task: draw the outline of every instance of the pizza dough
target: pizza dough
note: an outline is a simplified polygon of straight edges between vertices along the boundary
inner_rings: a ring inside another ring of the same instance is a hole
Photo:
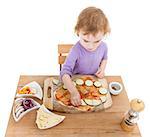
[[[71,113],[75,113],[82,112],[85,110],[86,110],[89,112],[96,111],[102,109],[103,109],[103,104],[108,102],[106,101],[109,100],[107,94],[107,88],[103,87],[102,83],[102,79],[100,82],[97,78],[88,76],[84,76],[82,77],[76,77],[72,79],[73,84],[76,86],[78,92],[79,92],[81,99],[81,105],[79,106],[74,106],[71,101],[71,95],[68,89],[64,90],[65,89],[62,85],[55,87],[54,94],[54,105],[53,110],[61,112]],[[103,83],[107,82],[108,81],[103,81]]]
[[[63,116],[55,114],[47,109],[43,104],[37,112],[36,123],[39,129],[45,129],[53,127],[57,125],[62,122],[65,118],[65,116]]]

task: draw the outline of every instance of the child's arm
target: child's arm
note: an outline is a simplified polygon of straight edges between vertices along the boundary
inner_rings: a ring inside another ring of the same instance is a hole
[[[66,74],[64,74],[62,78],[64,84],[69,91],[71,95],[71,103],[75,106],[79,106],[81,103],[80,95],[77,89],[74,85],[70,77],[70,75]]]
[[[100,69],[103,71],[105,71],[106,66],[107,62],[107,60],[102,60],[101,64],[100,65]]]
[[[73,75],[73,70],[77,59],[78,57],[78,50],[75,45],[70,51],[69,54],[66,59],[62,69],[60,73],[60,78],[70,93],[71,95],[71,103],[75,106],[77,106],[81,104],[81,102],[80,95],[78,91],[74,85],[71,79],[72,73]]]
[[[104,77],[104,74],[107,62],[107,51],[108,53],[107,44],[105,47],[105,50],[102,61],[101,62],[97,72],[95,74],[97,77],[102,78]]]
[[[102,61],[98,70],[95,74],[97,77],[102,78],[104,77],[105,67],[106,69],[107,60],[102,60]]]

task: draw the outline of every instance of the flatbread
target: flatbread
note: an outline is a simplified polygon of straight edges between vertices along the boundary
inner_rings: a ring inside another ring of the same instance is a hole
[[[51,128],[57,125],[62,122],[65,118],[65,116],[63,116],[55,114],[47,109],[43,104],[37,112],[37,114],[36,123],[39,129],[44,129]]]

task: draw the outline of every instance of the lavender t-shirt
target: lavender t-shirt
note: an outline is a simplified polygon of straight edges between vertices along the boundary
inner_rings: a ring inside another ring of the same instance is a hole
[[[60,73],[60,80],[64,74],[69,74],[71,76],[75,74],[80,74],[85,75],[87,74],[92,75],[96,73],[99,67],[102,60],[107,59],[107,47],[106,43],[102,42],[100,44],[97,48],[97,49],[93,51],[89,51],[84,48],[80,43],[79,40],[72,48],[69,53],[67,57]]]

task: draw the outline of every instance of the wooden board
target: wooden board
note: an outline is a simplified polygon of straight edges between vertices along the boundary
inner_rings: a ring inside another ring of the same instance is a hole
[[[63,115],[67,117],[66,118],[62,123],[50,129],[44,130],[39,130],[36,125],[35,123],[36,115],[36,110],[33,111],[29,113],[24,117],[17,123],[15,122],[11,112],[6,132],[5,137],[67,137],[75,137],[73,136],[80,137],[100,137],[98,136],[107,137],[141,137],[141,135],[138,126],[131,132],[130,133],[126,132],[123,131],[120,126],[120,123],[124,114],[129,108],[129,102],[125,88],[123,88],[123,91],[117,96],[112,96],[112,99],[113,103],[112,107],[101,112],[89,113],[85,113],[71,114],[63,113]],[[50,76],[30,76],[24,75],[26,76],[20,76],[17,89],[32,81],[35,81],[37,82],[41,85],[42,89],[44,85],[44,81],[48,78],[52,77]],[[106,78],[108,83],[115,81],[119,82],[123,84],[122,80],[120,76],[108,76],[104,78]],[[40,103],[43,103],[38,100],[36,100]],[[56,114],[61,114],[62,116],[62,113],[58,113]]]
[[[91,107],[87,105],[85,106],[74,107],[73,105],[69,106],[65,105],[60,101],[56,99],[55,95],[58,90],[63,90],[62,87],[63,83],[59,83],[58,85],[54,85],[52,81],[53,78],[49,78],[44,81],[44,94],[43,103],[48,109],[53,110],[60,112],[73,113],[89,112],[100,111],[106,109],[112,106],[112,101],[111,96],[109,92],[105,95],[101,95],[104,96],[107,98],[106,102],[102,103],[100,103],[102,104],[97,106]],[[92,80],[96,81],[99,79],[95,77],[90,75],[76,75],[74,76],[73,76],[72,80],[74,80],[78,78],[83,78],[83,79],[87,78],[91,78]],[[104,87],[108,90],[108,84],[106,79],[101,79],[103,82]],[[60,78],[58,77],[53,77],[58,80]],[[95,88],[94,88],[95,90],[97,89]]]

